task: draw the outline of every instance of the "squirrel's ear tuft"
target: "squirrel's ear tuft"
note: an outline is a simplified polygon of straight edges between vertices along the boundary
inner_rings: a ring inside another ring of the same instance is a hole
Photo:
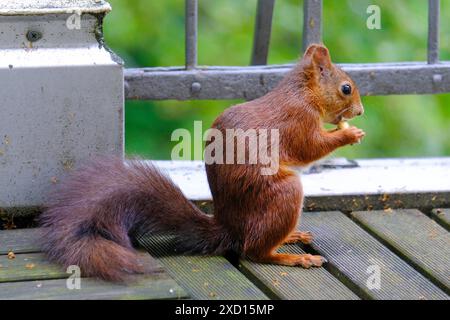
[[[308,64],[312,67],[317,68],[321,71],[324,69],[330,68],[332,63],[330,55],[328,50],[324,45],[316,44],[311,44],[307,49],[304,55],[303,59],[308,62]]]
[[[312,44],[310,45],[309,45],[304,54],[303,58],[310,58],[313,54],[316,49],[319,45],[317,44]]]
[[[331,65],[331,58],[328,49],[324,46],[317,46],[314,52],[313,57],[313,61],[318,65],[320,65],[326,67]]]

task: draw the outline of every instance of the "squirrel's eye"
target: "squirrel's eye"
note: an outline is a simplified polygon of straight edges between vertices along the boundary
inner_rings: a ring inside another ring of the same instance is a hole
[[[352,87],[348,84],[344,84],[346,85],[343,85],[341,89],[343,94],[348,95],[350,95],[352,92]]]

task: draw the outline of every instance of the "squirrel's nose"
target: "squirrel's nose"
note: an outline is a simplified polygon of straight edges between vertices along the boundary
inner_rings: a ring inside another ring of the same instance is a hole
[[[364,108],[361,104],[357,109],[358,111],[356,112],[357,116],[360,116],[364,114]]]

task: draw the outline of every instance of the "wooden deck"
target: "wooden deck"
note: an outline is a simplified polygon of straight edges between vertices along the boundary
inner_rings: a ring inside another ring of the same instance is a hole
[[[316,236],[312,246],[290,245],[283,247],[282,251],[299,253],[306,252],[322,254],[330,261],[325,268],[306,269],[252,263],[247,261],[235,261],[220,257],[180,256],[174,252],[172,239],[168,237],[143,237],[138,241],[151,255],[143,251],[143,257],[151,264],[154,257],[157,262],[152,275],[140,276],[131,285],[115,285],[92,279],[81,279],[81,290],[68,290],[65,282],[69,275],[62,268],[47,261],[40,251],[37,241],[39,230],[31,229],[0,231],[0,299],[302,299],[417,299],[422,300],[449,299],[450,289],[450,260],[449,209],[434,209],[429,216],[417,210],[390,210],[353,212],[347,214],[337,211],[304,213],[300,229],[312,231]],[[380,271],[380,287],[370,289],[367,285],[376,270]],[[8,259],[8,252],[14,252],[16,258]]]

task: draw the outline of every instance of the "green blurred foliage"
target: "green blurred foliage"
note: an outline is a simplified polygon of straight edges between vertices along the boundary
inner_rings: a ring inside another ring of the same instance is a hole
[[[411,61],[425,61],[427,40],[427,0],[324,0],[324,43],[329,47],[334,61],[340,63]],[[367,97],[363,98],[366,111],[365,115],[351,123],[366,130],[367,136],[361,145],[342,148],[333,155],[354,158],[433,156],[450,155],[450,93],[446,95]],[[128,67],[180,66],[184,64],[184,0],[110,0],[114,10],[105,20],[105,35],[107,43],[125,60]],[[126,150],[128,155],[137,155],[153,159],[169,159],[174,143],[170,141],[171,134],[177,127],[192,130],[194,120],[202,120],[205,131],[223,110],[238,101],[166,101],[162,102],[126,102]],[[248,65],[252,46],[256,0],[200,0],[199,23],[199,64],[204,65]],[[274,21],[269,60],[270,64],[293,63],[299,58],[301,50],[303,17],[301,0],[277,0],[274,15]],[[450,1],[441,1],[441,59],[450,60]],[[380,5],[382,17],[382,30],[369,30],[366,26],[367,15],[366,10],[370,4]]]

